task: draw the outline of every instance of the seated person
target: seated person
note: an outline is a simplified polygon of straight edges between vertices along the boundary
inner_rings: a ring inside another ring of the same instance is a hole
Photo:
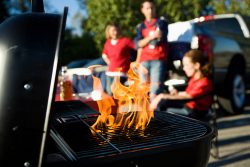
[[[210,73],[208,59],[207,57],[203,55],[202,51],[196,50],[194,49],[187,52],[184,56],[182,61],[183,65],[183,69],[188,78],[189,78],[188,85],[184,91],[179,92],[175,89],[171,90],[169,94],[165,93],[162,93],[156,96],[156,98],[152,101],[150,105],[151,109],[157,109],[159,103],[163,100],[183,100],[186,102],[182,108],[168,108],[166,112],[171,112],[191,117],[201,120],[207,113],[212,103],[213,99],[212,92],[213,88],[212,86],[212,82],[209,77]]]

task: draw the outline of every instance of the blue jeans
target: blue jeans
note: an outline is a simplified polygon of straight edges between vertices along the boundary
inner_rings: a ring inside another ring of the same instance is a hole
[[[163,85],[166,78],[166,63],[161,60],[150,60],[152,61],[147,61],[141,62],[141,66],[142,64],[148,71],[148,76],[142,75],[141,73],[140,78],[143,81],[149,80],[150,82],[150,95],[156,95],[162,92],[164,88],[164,85]]]
[[[168,107],[167,112],[170,112],[182,115],[187,116],[191,113],[184,107],[182,108],[169,108]]]
[[[208,121],[209,117],[207,116],[209,111],[207,110],[203,110],[201,111],[189,109],[186,107],[182,107],[184,108],[169,108],[165,111],[168,112],[169,112],[185,116],[189,117],[203,121]]]
[[[115,77],[113,76],[106,76],[106,83],[105,92],[110,95],[114,95],[113,94],[111,90],[111,86],[113,82]],[[127,81],[127,77],[123,76],[120,76],[120,83],[123,84]]]

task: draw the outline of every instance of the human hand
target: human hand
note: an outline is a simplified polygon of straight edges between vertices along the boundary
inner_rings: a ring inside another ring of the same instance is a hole
[[[164,95],[165,94],[160,93],[162,94],[157,95],[151,102],[150,105],[150,109],[153,110],[157,109],[157,107],[161,100],[163,99]]]
[[[161,34],[160,30],[156,29],[158,30],[154,30],[153,32],[153,30],[149,32],[149,36],[147,37],[151,40],[150,41],[152,40],[161,38]]]
[[[171,88],[170,95],[177,95],[178,94],[178,90],[174,88],[172,90]]]
[[[160,39],[162,35],[161,31],[158,29],[157,28],[154,32],[155,39]]]

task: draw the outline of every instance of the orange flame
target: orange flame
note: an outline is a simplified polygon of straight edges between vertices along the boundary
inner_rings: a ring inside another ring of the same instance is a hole
[[[130,66],[130,68],[127,74],[128,78],[128,86],[121,84],[119,77],[115,78],[111,88],[113,94],[113,98],[109,96],[102,92],[102,99],[97,101],[99,109],[100,114],[96,121],[92,126],[95,130],[99,130],[99,131],[103,128],[107,128],[112,131],[117,127],[126,128],[133,128],[143,130],[145,129],[154,115],[153,111],[149,107],[149,98],[148,94],[149,90],[149,83],[140,81],[138,73],[139,69],[143,68],[138,64],[133,62]],[[115,115],[112,115],[112,106],[115,106],[114,98],[117,102],[117,110]],[[94,77],[94,90],[100,83],[99,78]],[[143,70],[146,71],[146,69]]]

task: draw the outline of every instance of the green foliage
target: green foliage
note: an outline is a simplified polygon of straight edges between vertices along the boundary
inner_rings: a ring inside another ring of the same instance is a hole
[[[169,0],[155,0],[155,3],[158,10],[158,15],[165,15],[170,23],[180,21],[188,20],[201,16],[205,8],[208,4],[210,0],[191,0],[193,1],[187,0],[173,0],[175,1]]]
[[[219,0],[215,1],[211,1],[210,5],[213,6],[213,7],[217,14],[234,13],[239,13],[241,14],[250,16],[250,1],[248,0]]]
[[[88,17],[84,19],[82,28],[86,31],[92,33],[99,53],[102,51],[103,45],[105,41],[105,37],[104,33],[106,25],[111,22],[118,22],[122,29],[123,34],[132,38],[134,37],[135,33],[135,28],[138,23],[144,19],[140,11],[140,5],[143,0],[78,0],[83,6],[87,11]],[[180,21],[188,20],[204,15],[212,14],[231,13],[235,12],[240,13],[246,15],[250,15],[250,0],[185,0],[154,0],[156,7],[156,11],[158,16],[166,16],[169,23]]]
[[[135,33],[135,28],[136,26],[139,22],[139,20],[143,19],[143,18],[140,12],[140,5],[141,1],[139,0],[136,1],[132,0],[86,0],[86,7],[88,14],[88,18],[85,19],[83,23],[83,29],[86,31],[92,32],[99,52],[101,52],[103,45],[105,41],[105,29],[106,25],[112,22],[116,22],[120,25],[122,32],[125,36],[133,37]]]
[[[105,40],[105,33],[104,33],[106,25],[112,22],[117,22],[120,26],[123,34],[134,39],[136,25],[141,22],[144,18],[140,10],[140,5],[144,0],[77,0],[82,9],[87,11],[88,16],[82,19],[83,36],[78,36],[74,35],[71,30],[66,30],[65,34],[62,54],[63,56],[62,63],[66,64],[73,60],[82,59],[96,58],[100,56]],[[157,16],[166,16],[169,23],[192,19],[204,15],[214,13],[218,14],[229,13],[239,13],[250,16],[250,0],[176,0],[154,0],[156,7]],[[12,11],[24,12],[30,10],[30,1],[26,0],[18,0],[14,1],[4,0],[0,0],[0,23],[8,14],[6,4],[11,7]]]
[[[93,59],[99,57],[98,51],[95,45],[95,43],[93,39],[93,36],[88,33],[84,33],[82,36],[78,36],[72,35],[72,33],[70,29],[67,29],[65,32],[63,44],[62,55],[62,65],[65,65],[74,60],[86,59],[93,58]]]
[[[100,53],[103,47],[105,40],[105,29],[106,25],[112,22],[116,22],[120,24],[123,34],[132,38],[135,36],[135,28],[137,24],[141,22],[144,18],[140,10],[140,6],[143,0],[97,0],[77,0],[85,5],[85,9],[87,10],[88,16],[83,22],[83,26],[82,27],[85,31],[90,32],[93,34],[95,42],[99,52]],[[200,16],[203,8],[208,4],[209,0],[192,0],[194,1],[186,0],[177,0],[173,1],[167,0],[155,0],[156,10],[158,16],[166,16],[169,22],[176,22],[176,21],[192,19],[192,18]]]
[[[22,13],[26,12],[31,11],[31,1],[29,0],[8,0],[8,3],[10,7],[11,5],[12,12],[15,13]]]

